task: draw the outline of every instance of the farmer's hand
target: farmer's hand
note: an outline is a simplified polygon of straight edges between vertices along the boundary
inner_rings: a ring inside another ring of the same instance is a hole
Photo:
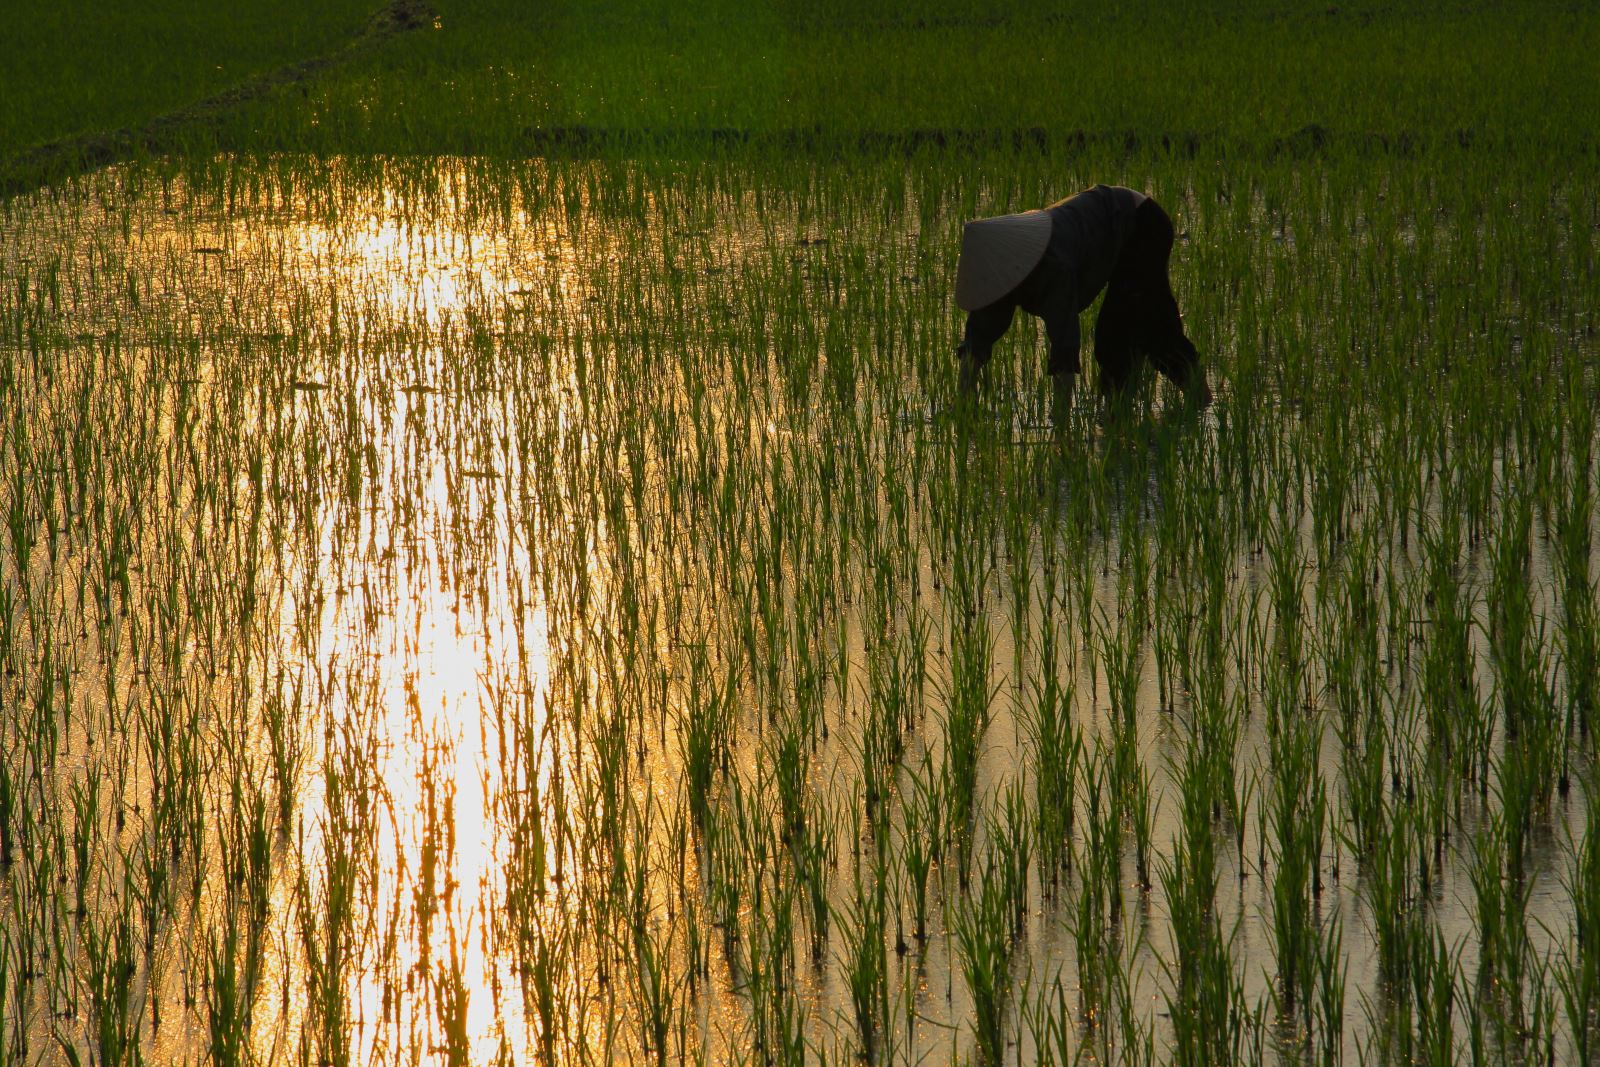
[[[962,392],[972,392],[976,387],[978,365],[970,341],[963,340],[957,347],[959,374],[959,386]]]

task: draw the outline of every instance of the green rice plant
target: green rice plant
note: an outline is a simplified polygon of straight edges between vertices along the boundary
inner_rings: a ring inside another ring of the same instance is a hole
[[[1596,675],[1600,668],[1600,616],[1596,602],[1596,585],[1590,566],[1595,509],[1589,420],[1584,420],[1574,434],[1574,452],[1556,518],[1556,561],[1561,593],[1560,645],[1567,688],[1567,724],[1569,732],[1575,724],[1581,736],[1587,739],[1596,705]],[[1578,406],[1585,411],[1589,406],[1586,390],[1579,390]]]
[[[1004,1031],[1010,988],[1011,917],[1003,859],[991,854],[986,860],[975,891],[962,898],[949,921],[963,978],[973,1002],[977,1063],[995,1066],[1002,1062],[1004,1050]]]
[[[30,505],[30,490],[33,480],[30,476],[32,465],[30,442],[24,436],[21,422],[13,421],[11,425],[10,446],[10,476],[7,480],[8,496],[5,513],[6,524],[12,555],[12,574],[25,577],[30,574],[30,562],[37,539],[35,508]],[[18,583],[25,598],[29,595],[29,582]]]
[[[1191,693],[1192,701],[1184,742],[1183,758],[1188,766],[1184,773],[1195,775],[1195,787],[1210,805],[1211,817],[1220,821],[1225,815],[1234,822],[1237,841],[1242,849],[1245,813],[1252,776],[1238,766],[1237,756],[1243,716],[1241,695],[1226,696],[1221,670],[1206,670],[1196,675]]]
[[[12,1060],[17,1056],[13,1046],[19,1039],[11,1020],[21,1017],[21,1011],[14,1011],[12,998],[22,983],[14,979],[11,971],[12,953],[12,943],[9,934],[0,935],[0,1055]],[[25,1032],[20,1040],[26,1042]],[[73,1054],[77,1051],[74,1045]]]
[[[1508,496],[1502,506],[1502,513],[1492,552],[1493,567],[1487,596],[1491,611],[1489,631],[1491,655],[1495,670],[1503,724],[1507,739],[1517,739],[1539,715],[1539,709],[1531,705],[1540,689],[1535,621],[1528,580],[1532,509],[1525,496]]]
[[[1184,781],[1180,834],[1171,857],[1163,857],[1157,871],[1168,904],[1174,955],[1161,963],[1170,984],[1166,997],[1172,1024],[1172,1061],[1183,1064],[1237,1062],[1243,1057],[1248,1015],[1241,982],[1234,973],[1230,948],[1232,937],[1224,937],[1215,909],[1215,862],[1209,807],[1201,790]]]
[[[323,776],[326,807],[322,827],[322,858],[319,883],[314,891],[305,867],[300,870],[296,894],[299,940],[308,970],[307,1036],[321,1057],[339,1067],[349,1062],[352,1052],[347,1016],[351,958],[360,948],[355,940],[357,919],[362,910],[363,847],[372,840],[367,826],[370,798],[360,792],[360,779],[350,780],[362,770],[359,757],[348,751],[328,754]]]
[[[297,715],[301,696],[301,682],[297,679],[293,698],[285,699],[283,680],[281,676],[266,704],[264,719],[266,723],[268,747],[276,788],[279,827],[285,831],[290,827],[304,758],[302,737]]]
[[[706,878],[709,907],[714,923],[721,930],[723,955],[731,971],[743,981],[745,945],[741,938],[740,927],[750,905],[751,886],[745,850],[750,829],[748,805],[744,797],[744,788],[738,775],[730,775],[727,795],[722,805],[716,808],[706,834]]]
[[[775,734],[772,756],[772,771],[778,794],[781,838],[792,846],[797,845],[805,831],[806,781],[810,766],[809,755],[810,750],[803,725],[797,721],[781,723]]]
[[[716,776],[727,771],[728,733],[737,685],[737,675],[732,672],[726,674],[719,689],[712,689],[711,672],[702,647],[693,661],[696,680],[691,684],[696,696],[694,705],[679,724],[679,742],[685,764],[689,805],[695,826],[704,834],[710,820],[711,793]]]
[[[993,864],[987,876],[1000,878],[1002,895],[1010,920],[1012,937],[1022,935],[1026,917],[1028,884],[1033,862],[1033,845],[1036,835],[1034,815],[1029,809],[1026,790],[1021,781],[1013,778],[1001,792],[1001,811],[992,841],[991,857]]]
[[[273,885],[273,846],[277,836],[270,824],[266,799],[259,790],[253,788],[247,792],[243,802],[243,827],[245,862],[243,873],[245,905],[245,962],[243,976],[243,990],[247,996],[253,996],[257,990],[263,959],[263,950],[272,907]]]
[[[1557,754],[1552,750],[1559,742],[1559,732],[1542,729],[1537,736],[1526,732],[1516,739],[1508,739],[1497,767],[1498,773],[1495,792],[1500,803],[1500,832],[1508,867],[1507,876],[1520,884],[1529,874],[1529,863],[1536,831],[1548,815]]]
[[[796,1067],[807,1062],[807,1047],[806,1040],[807,1012],[797,990],[791,984],[780,988],[765,1011],[770,1016],[765,1041],[761,1046],[770,1062]]]
[[[1267,796],[1267,818],[1275,850],[1272,867],[1273,931],[1278,971],[1277,993],[1283,1013],[1293,1016],[1310,997],[1315,981],[1317,927],[1311,916],[1311,897],[1320,895],[1320,862],[1326,802],[1316,763],[1321,735],[1299,716],[1288,711],[1271,743],[1271,776]]]
[[[70,789],[73,812],[72,844],[73,848],[73,914],[81,921],[88,916],[87,893],[96,855],[101,823],[100,799],[101,773],[98,765],[92,764],[86,768],[82,780],[73,782]],[[0,792],[4,792],[4,786],[0,784]]]
[[[1416,1042],[1412,1061],[1442,1067],[1459,1063],[1455,1039],[1454,1018],[1458,951],[1452,953],[1436,930],[1427,934],[1412,974],[1413,991],[1412,1000],[1416,1007]]]
[[[1572,860],[1562,879],[1572,913],[1572,936],[1570,941],[1556,936],[1558,946],[1554,977],[1562,999],[1566,1022],[1571,1034],[1572,1046],[1579,1062],[1591,1062],[1590,1052],[1595,1049],[1596,1012],[1600,1007],[1600,810],[1593,802],[1595,784],[1592,773],[1585,781],[1586,808],[1581,838],[1574,840]]]
[[[1025,988],[1018,997],[1018,1013],[1022,1027],[1027,1030],[1040,1067],[1063,1067],[1076,1061],[1072,1052],[1072,1039],[1075,1028],[1072,1024],[1073,1011],[1059,972],[1048,985],[1041,988],[1035,996],[1030,998]]]
[[[7,583],[0,583],[0,673],[8,677],[14,675],[17,669],[17,650],[18,640],[17,621],[20,608],[11,584]]]
[[[626,969],[632,985],[632,999],[639,1009],[644,1053],[659,1065],[670,1062],[669,1034],[679,989],[687,978],[683,974],[673,975],[671,962],[677,927],[669,921],[663,931],[662,923],[646,920],[632,923],[631,968]]]
[[[1330,558],[1345,538],[1349,522],[1349,502],[1353,493],[1351,451],[1355,432],[1351,427],[1353,406],[1339,403],[1319,404],[1316,416],[1318,423],[1314,436],[1318,462],[1314,465],[1309,494],[1314,531],[1320,555],[1325,559]],[[1404,520],[1396,524],[1404,531]]]
[[[1318,1059],[1327,1067],[1342,1061],[1346,983],[1348,971],[1342,943],[1342,925],[1335,915],[1323,923],[1319,932],[1314,959],[1317,990],[1314,1006]]]
[[[1140,889],[1147,892],[1152,888],[1151,873],[1151,862],[1155,813],[1155,803],[1152,798],[1152,783],[1149,771],[1141,765],[1134,774],[1127,803],[1129,817],[1134,832],[1136,878]]]
[[[1497,812],[1481,826],[1477,836],[1470,875],[1474,893],[1474,913],[1479,943],[1479,982],[1496,990],[1488,1006],[1501,1038],[1528,1033],[1524,982],[1535,961],[1528,936],[1527,911],[1533,886],[1531,879],[1514,875],[1514,842],[1510,816]]]
[[[132,994],[138,968],[136,961],[132,917],[125,908],[105,920],[94,918],[82,930],[87,972],[92,1028],[99,1063],[110,1065],[138,1063],[142,1060],[138,1043],[140,1019]]]
[[[1117,570],[1119,582],[1118,599],[1119,621],[1136,633],[1143,634],[1150,626],[1150,591],[1151,565],[1150,548],[1146,529],[1136,513],[1125,513],[1119,526]]]
[[[209,1033],[209,1052],[213,1064],[239,1064],[246,1061],[250,1013],[250,999],[237,965],[238,933],[230,916],[223,930],[208,943],[206,993]]]
[[[928,886],[932,865],[939,859],[937,842],[942,839],[936,790],[938,778],[928,755],[924,754],[918,771],[912,775],[911,787],[902,794],[902,846],[901,857],[910,893],[913,923],[913,935],[920,947],[928,940]]]
[[[1057,628],[1048,624],[1041,627],[1039,653],[1043,668],[1033,683],[1032,699],[1024,702],[1021,709],[1023,726],[1029,740],[1038,852],[1042,862],[1047,892],[1057,884],[1061,871],[1070,867],[1071,841],[1075,818],[1075,785],[1083,749],[1082,734],[1071,713],[1074,691],[1069,679],[1064,683],[1056,668]]]
[[[1129,1067],[1152,1067],[1157,1062],[1154,1027],[1136,1014],[1135,979],[1129,972],[1131,961],[1110,969],[1110,998],[1115,1006],[1114,1016],[1115,1026],[1106,1026],[1101,1033],[1107,1061],[1123,1063]],[[1254,1025],[1259,1033],[1259,1019]],[[1258,1053],[1255,1058],[1258,1063],[1261,1058]]]
[[[1086,847],[1079,873],[1080,883],[1078,937],[1083,937],[1086,923],[1114,928],[1120,924],[1123,904],[1121,878],[1123,827],[1121,812],[1116,803],[1112,767],[1115,757],[1098,749],[1082,766],[1085,806]]]
[[[887,960],[884,935],[887,912],[887,889],[884,878],[874,876],[864,881],[858,867],[854,893],[845,914],[846,949],[843,963],[854,1023],[862,1057],[869,1063],[876,1063],[887,1034],[889,1003]],[[879,868],[874,875],[886,873]]]
[[[1142,643],[1142,628],[1123,620],[1119,621],[1117,630],[1113,632],[1102,612],[1099,645],[1099,651],[1107,680],[1112,747],[1110,791],[1118,812],[1126,812],[1126,800],[1134,786],[1138,766],[1137,733],[1137,692],[1139,676],[1139,650]]]
[[[1152,611],[1151,648],[1156,670],[1158,699],[1161,709],[1170,712],[1174,709],[1180,673],[1185,673],[1178,648],[1180,642],[1187,644],[1186,626],[1180,625],[1180,612],[1186,612],[1187,604],[1181,603],[1175,606],[1164,591],[1166,583],[1157,583]]]
[[[944,776],[950,818],[946,825],[961,856],[966,857],[977,788],[978,765],[989,720],[994,689],[989,681],[994,645],[985,616],[981,611],[972,613],[952,638],[950,680],[950,690],[946,697]],[[964,859],[961,865],[964,885],[967,865]]]
[[[1345,813],[1351,829],[1351,842],[1361,863],[1374,862],[1388,815],[1385,798],[1389,745],[1387,722],[1372,709],[1361,713],[1341,718],[1336,725],[1338,731]]]
[[[468,1032],[468,1003],[471,995],[464,978],[460,951],[452,921],[446,935],[449,943],[449,957],[437,961],[430,981],[438,1028],[443,1040],[438,1049],[452,1067],[459,1067],[470,1062],[470,1036]],[[465,935],[470,938],[470,929]]]
[[[570,1025],[567,979],[573,964],[571,934],[563,920],[544,920],[541,916],[532,930],[521,933],[521,973],[524,1000],[528,1010],[528,1017],[535,1027],[535,1038],[539,1055],[546,1062],[553,1062],[564,1042]]]
[[[819,810],[812,809],[800,842],[796,865],[797,873],[805,888],[813,962],[820,962],[828,943],[832,906],[830,901],[827,871],[831,864],[832,840],[832,829]]]
[[[1423,662],[1423,702],[1428,734],[1427,752],[1443,777],[1470,781],[1477,770],[1472,758],[1476,752],[1487,752],[1487,741],[1473,729],[1482,718],[1474,685],[1472,639],[1471,594],[1455,576],[1461,552],[1459,517],[1452,513],[1442,516],[1436,530],[1423,530],[1423,553],[1427,563],[1427,603],[1432,625]]]
[[[1355,533],[1341,552],[1338,569],[1327,565],[1320,569],[1317,582],[1317,635],[1327,702],[1344,718],[1354,713],[1371,695],[1375,675],[1379,670],[1379,608],[1374,591],[1375,550],[1370,532],[1364,527]]]
[[[1307,567],[1300,554],[1298,535],[1293,515],[1281,509],[1269,530],[1267,542],[1268,584],[1274,615],[1274,636],[1276,652],[1289,678],[1297,682],[1305,665],[1304,642],[1304,614],[1302,584]]]
[[[1373,851],[1367,864],[1365,889],[1371,912],[1380,974],[1390,995],[1409,1012],[1413,1006],[1409,1000],[1415,968],[1420,966],[1418,954],[1425,945],[1425,927],[1418,900],[1419,890],[1413,879],[1417,864],[1418,843],[1414,817],[1409,808],[1397,804],[1390,807],[1371,841]]]

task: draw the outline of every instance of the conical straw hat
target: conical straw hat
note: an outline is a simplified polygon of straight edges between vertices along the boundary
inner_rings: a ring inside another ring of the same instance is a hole
[[[1045,209],[972,221],[965,224],[956,282],[956,301],[961,310],[972,311],[985,307],[1003,297],[1025,279],[1041,259],[1052,232],[1052,223]]]

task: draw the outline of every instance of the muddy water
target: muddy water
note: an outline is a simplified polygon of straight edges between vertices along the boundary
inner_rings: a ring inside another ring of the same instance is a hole
[[[944,916],[964,902],[952,852],[934,868],[927,943],[910,938],[902,799],[943,760],[952,649],[980,613],[993,639],[971,849],[980,858],[999,833],[1004,789],[1033,783],[1023,708],[1045,670],[1069,681],[1088,756],[1109,753],[1111,689],[1097,649],[1129,619],[1129,546],[1142,543],[1157,583],[1197,565],[1158,537],[1159,518],[1192,484],[1185,463],[1227,447],[1231,396],[1196,418],[1155,393],[1131,421],[1108,418],[1086,391],[1064,440],[1045,430],[1028,326],[968,425],[950,410],[944,358],[957,321],[942,292],[957,208],[901,188],[902,200],[821,174],[800,190],[717,169],[294,162],[228,167],[195,186],[113,173],[13,204],[0,223],[13,530],[4,576],[9,617],[3,758],[30,811],[2,891],[15,985],[4,1004],[14,1047],[106,1052],[119,1032],[155,1059],[224,1055],[229,1018],[258,1060],[478,1062],[655,1057],[646,1018],[660,1006],[669,1059],[747,1055],[772,1031],[771,1003],[793,1004],[807,1048],[845,1058],[860,1046],[849,982],[849,927],[875,848],[865,813],[863,735],[888,655],[918,650],[903,749],[890,771],[884,1053],[898,1063],[971,1055],[974,1008]],[[1261,535],[1233,530],[1217,553],[1231,666],[1222,688],[1246,707],[1235,762],[1258,783],[1240,835],[1218,823],[1216,912],[1266,1057],[1292,1056],[1302,1023],[1274,1017],[1273,902],[1261,786],[1272,774],[1260,686],[1277,638]],[[1327,681],[1313,653],[1304,686],[1332,811],[1314,915],[1343,926],[1345,1059],[1361,1057],[1386,1010],[1363,871],[1348,835]],[[1009,1057],[1037,1058],[1027,1012],[1060,980],[1073,1044],[1103,1057],[1112,1026],[1081,1001],[1070,875],[1052,896],[1035,862],[1010,963]],[[814,963],[809,913],[794,904],[789,970],[763,971],[771,893],[803,890],[778,820],[777,740],[792,721],[805,721],[804,804],[822,837],[831,926]],[[1416,683],[1421,589],[1416,558],[1359,475],[1346,506],[1374,548],[1388,717]],[[1162,883],[1139,887],[1127,830],[1118,945],[1133,1013],[1163,1056],[1174,951]],[[1136,751],[1152,785],[1154,866],[1174,852],[1187,693],[1163,694],[1153,633],[1138,639]],[[1549,964],[1571,933],[1567,833],[1584,819],[1577,789],[1535,826],[1527,923],[1534,957]],[[1479,965],[1469,849],[1483,802],[1468,788],[1423,911],[1458,958],[1463,986]],[[1290,524],[1313,649],[1321,594],[1346,561],[1322,540],[1299,488],[1256,505],[1259,522]],[[710,794],[712,833],[691,814],[689,725],[724,696],[733,712]],[[1318,431],[1290,394],[1258,411],[1266,479],[1288,478]],[[1545,522],[1536,520],[1528,576],[1553,692],[1565,693],[1552,642],[1561,607]],[[1487,541],[1462,552],[1480,700],[1491,700]],[[1195,241],[1224,219],[1188,204]],[[1043,630],[1057,634],[1056,661],[1039,659]],[[129,933],[116,967],[102,946]]]

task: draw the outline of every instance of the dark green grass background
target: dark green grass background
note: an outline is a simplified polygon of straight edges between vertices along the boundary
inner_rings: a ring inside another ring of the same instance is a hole
[[[1589,152],[1600,107],[1600,4],[1527,0],[1475,3],[1132,0],[1081,5],[1041,0],[864,0],[435,0],[440,28],[406,35],[335,71],[252,104],[196,139],[195,147],[252,150],[520,153],[534,128],[585,126],[609,131],[810,130],[847,135],[862,130],[1043,128],[1055,132],[1174,134],[1241,144],[1264,143],[1315,123],[1332,134],[1453,140],[1465,129],[1480,143]],[[374,0],[168,0],[139,4],[66,0],[11,9],[0,55],[0,158],[59,138],[140,123],[283,64],[329,51],[356,31],[378,5]]]

